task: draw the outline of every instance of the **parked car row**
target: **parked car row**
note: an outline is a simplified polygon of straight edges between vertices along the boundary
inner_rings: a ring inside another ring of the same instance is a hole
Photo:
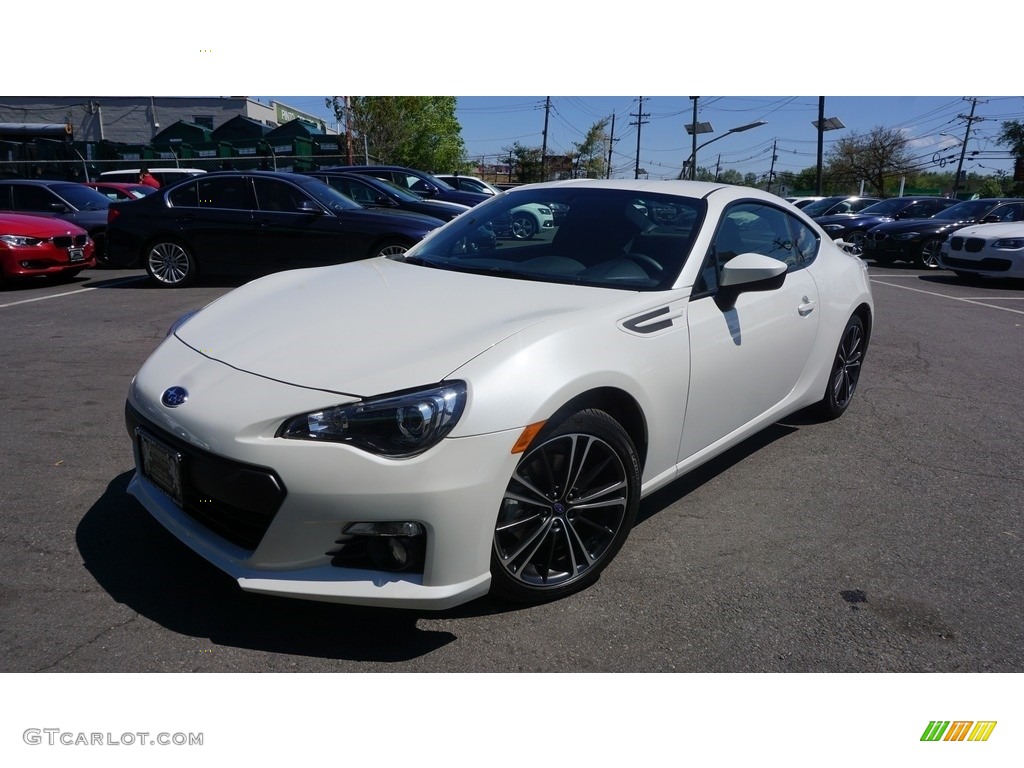
[[[847,251],[872,260],[879,265],[888,265],[900,260],[931,269],[943,268],[953,270],[958,276],[979,275],[1012,277],[1021,274],[1024,266],[1021,262],[1024,240],[1024,198],[982,198],[963,201],[938,197],[901,197],[878,201],[866,206],[860,205],[866,198],[836,196],[814,200],[806,198],[786,198],[815,220],[829,236],[840,242]],[[845,212],[836,212],[836,206],[849,206]]]

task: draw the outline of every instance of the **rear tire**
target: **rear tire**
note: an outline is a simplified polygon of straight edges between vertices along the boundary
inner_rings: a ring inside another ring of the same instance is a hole
[[[491,591],[495,596],[519,603],[538,604],[566,597],[594,583],[622,546],[634,523],[639,503],[641,474],[637,452],[627,433],[611,416],[600,410],[584,410],[541,432],[522,456],[509,483],[496,520],[491,559]]]
[[[166,238],[153,241],[148,245],[143,254],[143,259],[147,273],[163,288],[181,288],[194,281],[197,271],[195,259],[186,246],[177,240]]]
[[[834,359],[825,395],[818,405],[826,419],[835,419],[842,415],[849,406],[857,387],[867,343],[863,322],[858,315],[853,315],[849,320],[841,337]]]

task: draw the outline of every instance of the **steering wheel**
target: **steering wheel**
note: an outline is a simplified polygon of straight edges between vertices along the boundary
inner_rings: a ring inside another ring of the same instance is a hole
[[[635,261],[642,265],[645,265],[652,268],[656,273],[660,273],[664,271],[664,266],[652,257],[641,253],[631,253],[625,253],[625,257]]]

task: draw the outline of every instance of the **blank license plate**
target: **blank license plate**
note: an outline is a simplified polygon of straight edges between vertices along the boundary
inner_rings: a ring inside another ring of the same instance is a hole
[[[182,459],[181,453],[157,440],[142,430],[137,428],[136,432],[139,442],[143,475],[171,497],[179,507],[183,507],[183,489],[181,463]]]

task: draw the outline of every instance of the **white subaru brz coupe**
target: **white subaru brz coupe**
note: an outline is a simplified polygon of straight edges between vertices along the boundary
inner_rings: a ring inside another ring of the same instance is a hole
[[[137,468],[128,490],[171,532],[249,591],[341,603],[442,610],[489,593],[532,604],[563,597],[592,584],[625,543],[641,498],[797,409],[815,406],[825,419],[840,416],[854,397],[875,315],[867,272],[863,261],[839,249],[808,216],[774,195],[745,187],[696,182],[578,180],[525,186],[478,205],[434,232],[402,256],[279,273],[244,285],[176,323],[131,383],[125,411]],[[495,239],[493,222],[529,204],[558,205],[565,216],[530,240]]]

